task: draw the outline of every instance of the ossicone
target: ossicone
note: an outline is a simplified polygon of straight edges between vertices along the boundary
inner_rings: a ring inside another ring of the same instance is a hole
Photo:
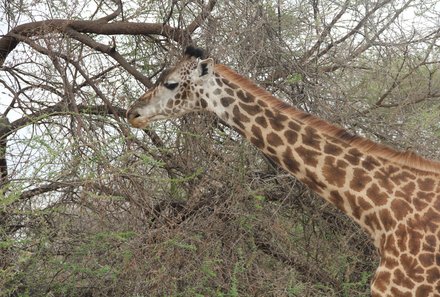
[[[204,58],[204,50],[200,48],[197,48],[193,46],[188,46],[185,51],[185,55],[189,57],[202,58]]]

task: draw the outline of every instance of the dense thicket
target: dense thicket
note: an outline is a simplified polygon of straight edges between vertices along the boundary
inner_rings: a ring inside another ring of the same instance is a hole
[[[369,239],[355,224],[277,167],[237,134],[208,114],[197,114],[158,123],[145,131],[130,129],[124,118],[125,108],[153,84],[159,73],[176,59],[188,44],[204,47],[217,61],[228,65],[291,104],[376,141],[440,160],[439,8],[435,1],[323,1],[316,0],[194,1],[98,0],[1,1],[0,76],[0,187],[0,296],[368,296],[369,281],[377,264],[377,256]]]

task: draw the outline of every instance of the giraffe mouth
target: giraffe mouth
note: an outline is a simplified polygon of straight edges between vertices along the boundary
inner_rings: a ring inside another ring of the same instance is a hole
[[[138,113],[132,113],[127,115],[128,122],[134,127],[137,128],[143,129],[145,128],[152,122],[160,120],[169,119],[170,117],[162,113],[154,115],[149,117],[145,116],[142,116]]]
[[[127,113],[127,119],[131,126],[136,127],[134,128],[139,128],[143,129],[143,128],[147,127],[150,120],[149,118],[141,116],[138,112],[133,112],[129,110]]]
[[[150,121],[148,119],[144,118],[133,118],[135,119],[130,119],[129,122],[130,123],[132,127],[137,128],[143,129],[147,127]]]

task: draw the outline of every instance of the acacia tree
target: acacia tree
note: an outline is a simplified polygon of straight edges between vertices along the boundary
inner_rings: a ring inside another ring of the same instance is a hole
[[[1,89],[0,158],[1,184],[0,215],[0,291],[7,295],[168,295],[177,296],[212,295],[367,296],[369,278],[374,268],[375,252],[365,235],[341,214],[314,197],[306,189],[245,143],[232,130],[205,114],[156,124],[150,129],[142,131],[131,130],[124,120],[125,110],[189,44],[197,44],[221,62],[229,65],[292,104],[375,140],[414,150],[432,158],[439,158],[439,136],[438,19],[434,1],[380,1],[360,3],[349,1],[120,1],[101,0],[41,3],[33,1],[2,2],[2,18],[7,25],[0,40]],[[409,26],[408,15],[424,26]]]

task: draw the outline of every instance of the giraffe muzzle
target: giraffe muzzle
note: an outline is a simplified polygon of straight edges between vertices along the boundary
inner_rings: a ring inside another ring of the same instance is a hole
[[[128,121],[133,127],[138,128],[144,128],[148,125],[148,121],[149,122],[147,118],[141,116],[139,112],[134,109],[129,109],[127,112],[126,117]]]

